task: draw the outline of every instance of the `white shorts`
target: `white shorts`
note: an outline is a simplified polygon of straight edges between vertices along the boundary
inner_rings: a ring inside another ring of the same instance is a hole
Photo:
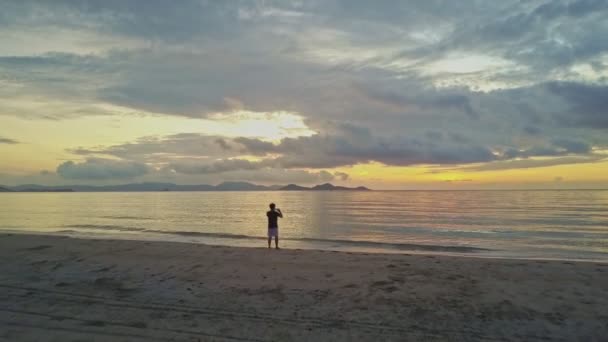
[[[268,228],[268,238],[277,237],[278,239],[278,227],[274,227],[276,228]]]

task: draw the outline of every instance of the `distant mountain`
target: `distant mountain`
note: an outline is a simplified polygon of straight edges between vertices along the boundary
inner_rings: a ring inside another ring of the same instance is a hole
[[[324,183],[326,184],[317,185],[311,188],[307,187],[300,186],[295,184],[290,184],[280,189],[286,191],[368,191],[371,189],[361,186],[354,188],[339,186],[335,186],[329,183]]]
[[[324,184],[314,186],[311,190],[331,191],[336,190],[344,190],[347,188],[336,186],[335,186],[332,184],[328,183],[324,183]]]
[[[154,192],[159,191],[265,191],[276,190],[282,187],[277,185],[270,187],[244,182],[225,182],[215,186],[206,184],[190,185],[179,185],[171,183],[158,183],[149,182],[145,183],[135,183],[116,185],[98,186],[82,185],[47,186],[32,184],[27,184],[11,187],[6,187],[4,191],[33,192],[64,192],[68,191],[83,192],[143,192],[150,191]]]
[[[284,191],[298,191],[311,190],[311,188],[309,188],[301,186],[294,184],[290,184],[288,185],[278,189]]]
[[[216,186],[215,189],[217,191],[266,191],[271,189],[267,186],[257,185],[246,182],[225,182]]]
[[[57,188],[49,189],[35,188],[29,189],[27,188],[23,190],[19,190],[22,192],[74,192],[74,190],[69,188]]]
[[[327,183],[310,188],[292,184],[286,186],[280,185],[264,186],[246,182],[226,182],[216,185],[199,184],[197,185],[179,185],[171,183],[158,183],[148,182],[146,183],[133,183],[118,185],[97,186],[83,185],[47,186],[33,184],[26,184],[12,187],[4,186],[0,187],[0,192],[8,192],[12,191],[21,192],[143,192],[150,191],[154,192],[161,191],[271,191],[280,190],[293,191],[316,190],[357,190],[364,191],[369,189],[362,187],[352,188],[337,186]]]
[[[13,187],[8,187],[8,190],[14,192],[70,192],[75,191],[69,186],[45,186],[34,184],[26,184]]]

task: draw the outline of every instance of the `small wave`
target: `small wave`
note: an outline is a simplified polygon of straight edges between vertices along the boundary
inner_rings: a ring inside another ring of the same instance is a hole
[[[147,217],[129,216],[113,216],[109,215],[111,216],[101,216],[101,218],[113,219],[124,220],[153,220],[153,218]]]
[[[77,231],[75,230],[69,229],[65,229],[67,230],[60,230],[54,232],[56,233],[77,233]]]
[[[505,230],[495,230],[489,231],[490,233],[504,236],[509,237],[524,237],[526,238],[541,237],[559,239],[564,239],[569,238],[576,239],[588,237],[599,238],[603,239],[608,238],[608,232],[601,230],[594,230],[584,229],[586,230],[570,231],[561,231],[539,230],[513,230],[509,231]]]
[[[392,250],[415,251],[446,252],[467,253],[489,251],[489,249],[466,246],[455,246],[433,245],[402,243],[392,243],[369,241],[354,240],[332,239],[304,238],[283,238],[283,240],[330,244],[336,245],[360,247],[394,249]],[[168,234],[184,236],[216,238],[233,239],[267,239],[263,236],[255,236],[234,234],[202,232],[184,231],[174,231],[144,230],[147,232],[163,234]]]
[[[488,249],[466,246],[456,246],[434,245],[403,243],[397,243],[355,240],[333,239],[309,238],[283,238],[283,240],[305,242],[321,244],[329,244],[348,247],[348,246],[355,247],[376,248],[383,249],[438,252],[447,252],[466,253],[488,251]],[[63,228],[71,228],[81,230],[100,230],[130,232],[137,232],[194,237],[209,238],[236,239],[240,240],[249,239],[266,239],[266,236],[256,236],[237,234],[207,232],[185,231],[168,231],[139,228],[114,225],[77,224],[75,225],[64,225]]]
[[[167,234],[184,236],[203,237],[221,238],[240,239],[259,239],[265,237],[259,236],[254,236],[234,234],[220,233],[199,232],[189,231],[173,231],[151,230],[143,230],[146,232],[162,234]]]
[[[401,250],[416,250],[423,251],[446,252],[452,252],[467,253],[474,252],[489,251],[489,249],[481,248],[477,247],[463,246],[428,245],[422,244],[398,243],[390,243],[370,241],[352,240],[328,239],[304,238],[285,239],[287,240],[291,240],[315,242],[320,242],[364,247],[383,248],[387,248]]]
[[[76,224],[77,225],[65,225],[62,227],[67,228],[86,229],[97,230],[101,230],[124,231],[136,231],[143,232],[147,229],[133,227],[129,227],[113,225],[104,225],[84,224],[80,225]]]

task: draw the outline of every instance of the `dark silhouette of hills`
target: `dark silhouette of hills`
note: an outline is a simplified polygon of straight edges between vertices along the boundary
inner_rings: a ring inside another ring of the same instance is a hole
[[[55,188],[51,189],[33,188],[25,188],[27,189],[19,190],[21,192],[74,192],[74,190],[69,188]],[[15,191],[14,191],[12,192],[17,192]]]
[[[225,182],[216,186],[214,190],[223,191],[266,191],[271,189],[267,186],[257,185],[246,182]]]
[[[307,187],[299,186],[295,184],[290,184],[280,189],[280,190],[291,191],[368,191],[371,189],[361,186],[355,188],[339,186],[335,186],[330,183],[324,183],[326,184],[317,185],[311,188]]]
[[[149,182],[145,183],[134,183],[118,185],[97,186],[87,185],[76,185],[48,186],[33,184],[25,184],[12,187],[4,186],[0,187],[0,192],[125,192],[166,191],[270,191],[283,190],[292,191],[325,190],[370,190],[364,187],[351,188],[333,185],[328,183],[315,186],[311,188],[292,184],[286,186],[280,185],[265,186],[246,182],[226,182],[216,185],[199,184],[197,185],[179,185],[171,183],[158,183]]]
[[[305,187],[294,184],[290,184],[288,185],[283,187],[278,190],[287,191],[297,191],[310,190],[310,188]]]

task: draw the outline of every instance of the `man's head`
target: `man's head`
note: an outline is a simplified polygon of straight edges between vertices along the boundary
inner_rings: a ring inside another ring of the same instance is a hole
[[[271,210],[274,210],[276,206],[274,203],[270,203],[269,207],[270,207]]]

